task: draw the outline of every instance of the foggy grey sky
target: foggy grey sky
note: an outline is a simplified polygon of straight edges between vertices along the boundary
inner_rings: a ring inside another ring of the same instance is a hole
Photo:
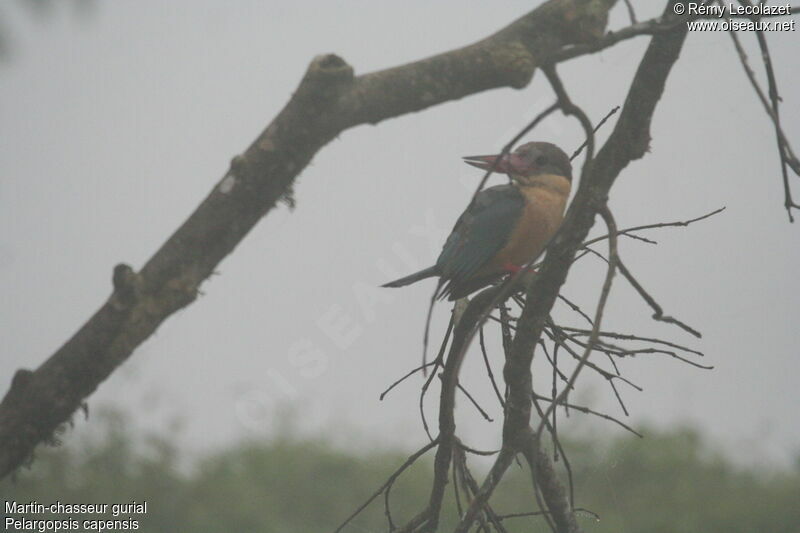
[[[4,392],[16,367],[35,368],[77,330],[110,294],[112,266],[122,261],[138,269],[225,173],[230,158],[244,149],[286,102],[314,54],[336,52],[360,73],[393,66],[472,42],[494,32],[531,8],[529,3],[402,2],[219,2],[101,2],[83,19],[62,3],[48,21],[39,21],[11,5],[3,6],[15,51],[0,71],[3,98],[0,110],[0,275],[3,339],[0,383]],[[418,378],[405,383],[381,403],[377,396],[388,384],[419,363],[424,316],[432,282],[397,290],[375,288],[392,277],[431,263],[482,174],[460,163],[460,156],[495,152],[554,97],[540,73],[524,91],[497,90],[369,127],[347,131],[318,154],[296,183],[297,210],[279,207],[264,219],[204,286],[202,298],[170,319],[89,400],[91,408],[111,403],[131,412],[144,428],[160,428],[176,417],[183,419],[185,449],[204,449],[244,437],[271,434],[277,405],[295,404],[303,431],[327,430],[337,439],[417,446],[425,437],[417,413]],[[624,240],[622,257],[666,310],[704,332],[699,341],[671,326],[651,322],[648,307],[618,277],[605,324],[611,330],[653,334],[703,350],[714,371],[702,371],[658,355],[623,361],[622,370],[646,390],[621,389],[634,420],[663,425],[686,420],[702,425],[740,459],[782,461],[800,450],[800,425],[797,420],[800,331],[797,312],[800,227],[787,222],[772,127],[746,81],[726,33],[691,33],[654,118],[652,154],[626,168],[612,191],[611,205],[620,226],[687,219],[726,205],[725,213],[690,228],[652,232],[659,246]],[[648,40],[642,38],[559,67],[571,95],[596,120],[621,102]],[[477,352],[465,364],[463,379],[498,421],[487,424],[462,400],[458,412],[459,432],[478,448],[496,443],[501,418]],[[800,144],[796,32],[768,34],[784,98],[783,113],[787,133]],[[604,271],[600,263],[587,258],[570,276],[563,293],[592,310]],[[570,152],[583,140],[575,122],[556,114],[528,138],[555,142]],[[621,414],[607,385],[585,375],[578,397],[614,414]],[[348,319],[348,337],[329,334],[326,322]],[[296,354],[314,350],[322,364],[297,366]],[[437,307],[433,336],[442,335],[448,309]],[[659,2],[640,2],[639,18],[655,16]],[[628,24],[623,5],[616,7],[611,28]],[[752,58],[757,58],[753,35],[742,34]],[[557,317],[578,324],[566,308],[557,307]],[[597,432],[616,433],[614,425],[592,425]],[[493,362],[499,373],[502,356],[495,344]],[[435,393],[428,409],[435,416]]]

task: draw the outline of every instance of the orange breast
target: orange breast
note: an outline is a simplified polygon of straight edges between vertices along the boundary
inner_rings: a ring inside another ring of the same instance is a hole
[[[502,271],[507,264],[522,266],[537,257],[542,251],[561,224],[566,203],[566,195],[554,190],[541,187],[520,187],[525,199],[525,206],[521,215],[506,244],[480,271],[479,275],[493,274]]]

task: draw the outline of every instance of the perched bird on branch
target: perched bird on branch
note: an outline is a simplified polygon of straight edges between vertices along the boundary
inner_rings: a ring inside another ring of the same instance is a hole
[[[556,145],[545,142],[532,142],[520,146],[510,154],[464,157],[466,163],[485,170],[491,169],[509,176],[511,184],[487,188],[478,193],[457,221],[438,258],[435,265],[386,284],[382,287],[401,287],[429,277],[439,277],[435,297],[456,300],[492,283],[504,275],[517,272],[526,264],[539,256],[560,226],[571,187],[572,171],[569,157]]]

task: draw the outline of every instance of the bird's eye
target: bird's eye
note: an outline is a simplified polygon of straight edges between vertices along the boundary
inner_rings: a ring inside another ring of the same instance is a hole
[[[547,165],[548,161],[547,157],[542,155],[543,156],[538,156],[535,160],[535,164],[538,166],[542,166]]]

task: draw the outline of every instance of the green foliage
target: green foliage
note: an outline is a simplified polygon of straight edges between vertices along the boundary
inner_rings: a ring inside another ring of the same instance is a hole
[[[188,467],[179,468],[177,451],[166,438],[136,438],[126,426],[124,418],[114,415],[104,417],[102,435],[86,443],[42,451],[31,469],[20,473],[16,482],[0,481],[2,499],[24,502],[105,503],[148,502],[148,515],[139,517],[142,531],[156,532],[190,531],[194,532],[245,531],[299,533],[331,531],[361,504],[407,456],[399,451],[343,451],[332,448],[322,439],[283,438],[269,442],[245,442],[211,455]],[[711,533],[800,532],[800,469],[772,472],[739,469],[709,448],[698,432],[682,428],[662,433],[650,428],[644,441],[629,436],[603,442],[578,441],[567,445],[575,478],[576,506],[588,508],[602,516],[599,522],[587,513],[580,516],[585,532]],[[432,453],[406,472],[391,492],[394,522],[401,522],[423,507],[429,491]],[[491,503],[500,514],[535,510],[528,472],[514,465]],[[374,532],[387,530],[381,496],[345,531]],[[547,531],[540,517],[510,518],[504,523],[510,531]],[[453,524],[455,512],[450,484],[442,528]],[[473,472],[479,480],[486,468],[474,466]]]

